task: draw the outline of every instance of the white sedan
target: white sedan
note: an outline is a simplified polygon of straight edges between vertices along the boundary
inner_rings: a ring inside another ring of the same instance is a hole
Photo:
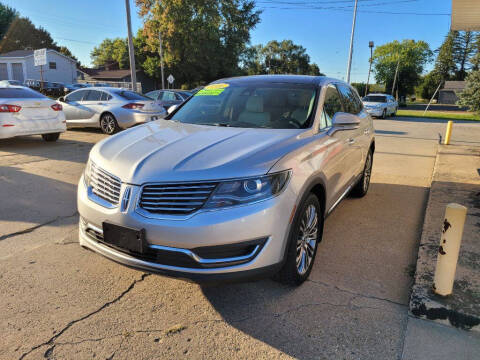
[[[389,116],[395,116],[398,109],[398,103],[393,96],[386,94],[369,94],[362,99],[365,108],[368,113],[372,116],[376,117],[380,117],[384,119]]]
[[[13,86],[7,87],[0,87],[0,139],[26,135],[41,135],[45,141],[57,141],[61,132],[66,132],[66,125],[65,116],[62,110],[62,106],[55,101],[27,87]]]

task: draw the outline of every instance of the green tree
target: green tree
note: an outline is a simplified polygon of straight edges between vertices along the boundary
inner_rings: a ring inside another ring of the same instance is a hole
[[[434,70],[435,74],[439,76],[440,79],[447,80],[453,78],[457,70],[457,69],[454,57],[454,51],[455,43],[458,43],[457,39],[459,35],[459,31],[450,31],[445,38],[445,39],[440,48],[436,50],[437,56],[435,63]]]
[[[109,39],[108,38],[103,40],[101,44],[93,49],[91,53],[91,56],[93,64],[98,67],[101,66],[110,66],[117,67],[117,65],[119,69],[125,69],[129,67],[128,43],[126,38],[124,39],[121,38]]]
[[[453,47],[453,58],[456,64],[455,80],[463,81],[467,75],[467,71],[470,69],[471,65],[470,61],[475,49],[474,50],[475,40],[475,35],[470,31],[465,31],[457,33],[459,35],[455,37]]]
[[[310,63],[310,58],[303,46],[295,44],[290,40],[284,40],[280,42],[274,40],[269,42],[264,46],[258,45],[247,48],[242,57],[242,64],[243,70],[247,75],[260,74],[292,74],[321,75],[318,65],[314,63]]]
[[[59,48],[51,36],[50,33],[41,27],[37,28],[28,18],[21,17],[17,17],[12,22],[0,45],[0,53],[22,49],[31,49],[48,48],[58,50]]]
[[[467,82],[465,90],[460,94],[458,104],[462,106],[468,106],[471,110],[476,112],[480,112],[480,70],[476,70],[471,72],[466,79]]]
[[[475,37],[475,40],[473,48],[474,48],[474,52],[470,60],[470,61],[472,65],[472,69],[473,71],[480,70],[480,33],[477,33]]]
[[[146,39],[145,59],[143,67],[149,73],[155,73],[154,68],[158,63],[159,33],[161,33],[163,46],[165,71],[174,75],[178,84],[186,84],[192,86],[222,77],[240,74],[239,62],[241,55],[250,39],[250,32],[260,20],[260,12],[255,10],[255,4],[253,0],[222,0],[216,1],[194,0],[164,0],[160,1],[144,0],[135,0],[144,21],[143,33]]]
[[[391,93],[394,81],[396,70],[398,65],[397,85],[398,93],[401,97],[409,94],[413,94],[415,86],[420,82],[423,71],[426,64],[431,61],[433,54],[427,43],[423,41],[405,40],[401,42],[395,41],[385,44],[376,48],[373,57],[374,71],[376,82],[385,84],[387,93]]]
[[[425,76],[424,76],[416,92],[422,99],[431,99],[441,82],[443,83],[444,79],[440,74],[435,71],[432,71]],[[438,98],[438,94],[437,92],[436,98]]]
[[[14,9],[8,6],[6,6],[1,3],[0,4],[0,39],[3,39],[9,28],[14,19],[19,16],[19,13]]]

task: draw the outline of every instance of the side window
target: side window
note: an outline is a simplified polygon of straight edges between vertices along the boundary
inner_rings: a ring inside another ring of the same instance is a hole
[[[330,127],[332,125],[332,121],[335,114],[342,111],[342,105],[340,97],[337,90],[335,86],[329,85],[326,90],[325,98],[324,103],[322,115],[322,122],[321,126],[322,128],[326,127]]]
[[[165,91],[163,94],[162,100],[165,101],[174,101],[175,99],[175,95],[174,93],[169,91]]]
[[[84,101],[100,101],[101,97],[101,92],[96,90],[89,90],[87,95],[86,96],[83,100]]]
[[[176,99],[176,100],[183,101],[184,100],[182,96],[179,94],[174,94]]]
[[[353,90],[348,87],[344,85],[338,85],[339,92],[341,93],[343,101],[344,107],[344,111],[348,113],[355,114],[355,115],[359,113],[360,112],[362,108],[357,96]]]
[[[68,95],[66,98],[69,101],[81,101],[86,92],[85,90],[79,90],[81,91],[76,91]]]
[[[112,99],[112,96],[111,95],[107,93],[102,91],[101,94],[100,100],[103,101],[107,101]]]

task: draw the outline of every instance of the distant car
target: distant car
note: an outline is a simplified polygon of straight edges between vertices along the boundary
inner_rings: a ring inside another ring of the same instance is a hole
[[[91,86],[98,87],[109,87],[112,86],[107,83],[102,83],[98,82],[100,83],[95,83]]]
[[[63,89],[65,94],[67,94],[73,91],[84,88],[88,87],[88,85],[83,83],[77,83],[73,84],[65,84]]]
[[[38,80],[32,79],[28,79],[26,80],[25,80],[23,85],[37,91],[40,91],[41,86],[41,82]]]
[[[384,119],[389,116],[395,116],[398,109],[398,104],[394,97],[390,95],[386,94],[368,94],[367,96],[363,97],[362,101],[366,110],[371,116],[380,117]]]
[[[110,135],[123,129],[139,124],[163,118],[166,114],[165,109],[150,98],[130,90],[118,88],[94,87],[76,90],[57,100],[63,105],[68,127],[96,127],[101,129],[103,133]]]
[[[1,80],[0,83],[0,87],[17,86],[23,86],[23,85],[20,81],[16,80]]]
[[[8,87],[0,87],[0,139],[26,135],[41,135],[45,141],[56,141],[62,132],[66,131],[65,116],[62,110],[62,105],[52,100],[36,91],[23,86],[10,86]]]
[[[174,105],[178,105],[182,103],[194,94],[190,92],[185,90],[156,90],[146,93],[145,95],[153,99],[158,101],[167,111],[169,107]]]

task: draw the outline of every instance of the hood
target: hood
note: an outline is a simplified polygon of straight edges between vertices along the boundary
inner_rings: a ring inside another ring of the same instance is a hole
[[[278,129],[252,129],[194,125],[165,120],[160,120],[135,127],[103,140],[93,147],[90,156],[97,165],[120,178],[124,182],[140,185],[149,182],[167,182],[213,180],[263,175],[296,143],[297,137],[306,130]]]

